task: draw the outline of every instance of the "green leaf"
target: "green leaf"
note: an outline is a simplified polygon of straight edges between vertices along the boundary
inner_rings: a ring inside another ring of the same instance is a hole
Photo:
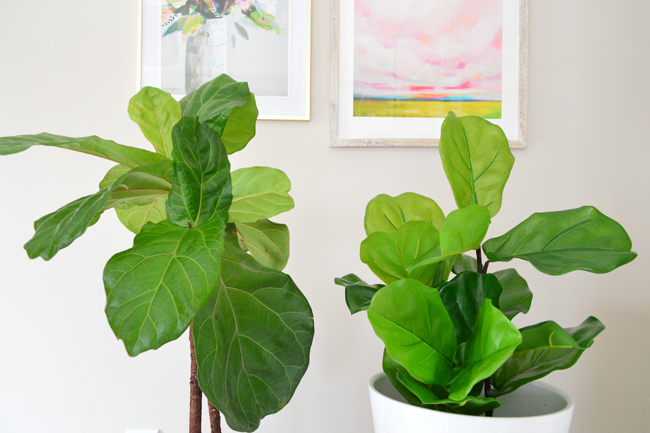
[[[35,233],[31,240],[26,243],[24,247],[30,258],[42,257],[46,261],[51,259],[57,252],[71,244],[74,240],[83,235],[88,227],[96,223],[106,204],[112,191],[120,185],[121,177],[110,187],[91,195],[80,198],[41,218],[34,223]]]
[[[477,272],[477,259],[467,255],[463,254],[458,256],[454,263],[453,268],[453,272],[456,274],[460,274],[461,272],[470,271]]]
[[[419,398],[405,386],[400,381],[397,377],[398,373],[410,378],[411,380],[415,380],[408,373],[405,368],[393,360],[385,349],[382,362],[382,367],[384,372],[388,377],[392,384],[411,405],[422,406],[422,404]]]
[[[175,224],[185,226],[189,224],[194,227],[211,220],[215,216],[227,222],[232,197],[231,188],[230,165],[225,149],[218,134],[213,131],[209,126],[199,123],[196,117],[184,117],[173,128],[173,138],[174,146],[173,151],[174,169],[171,175],[172,185],[172,190],[167,201],[166,210],[169,220]]]
[[[483,250],[491,261],[509,261],[516,258],[528,261],[540,271],[550,275],[560,275],[577,270],[582,270],[595,273],[607,273],[633,260],[637,254],[631,251],[632,243],[626,232],[621,225],[601,213],[594,207],[587,206],[575,209],[556,212],[536,213],[501,237],[491,239],[483,244]]]
[[[166,210],[166,196],[165,198],[157,200],[146,205],[140,206],[132,206],[125,209],[119,208],[115,208],[119,220],[127,229],[136,234],[140,233],[143,227],[146,223],[151,222],[155,224],[167,219]]]
[[[212,295],[219,280],[221,264],[220,256],[223,250],[225,224],[216,218],[198,227],[191,229],[176,226],[166,221],[155,224],[147,224],[135,238],[133,248],[114,255],[108,262],[104,271],[104,283],[107,296],[106,314],[110,325],[116,336],[123,341],[129,355],[135,356],[142,352],[158,348],[182,335],[191,322],[194,315]]]
[[[244,223],[272,217],[294,208],[294,202],[288,193],[291,188],[291,182],[283,171],[267,167],[250,167],[237,170],[232,173],[232,191],[233,197],[229,212],[229,222]]]
[[[393,232],[407,222],[412,221],[425,221],[434,225],[439,232],[445,220],[445,217],[439,206],[431,199],[415,193],[405,193],[396,197],[392,197],[384,194],[379,195],[371,200],[367,205],[364,220],[364,228],[368,236],[376,231]]]
[[[207,124],[219,135],[227,135],[223,143],[228,145],[227,150],[229,155],[244,148],[248,142],[255,134],[255,124],[257,117],[257,108],[246,83],[237,82],[225,74],[223,74],[185,96],[180,102],[183,115],[189,117],[198,116],[199,122]],[[244,109],[237,110],[240,106]],[[231,121],[233,125],[228,125]]]
[[[6,137],[0,137],[0,155],[7,155],[21,152],[35,145],[54,146],[92,155],[122,164],[132,168],[142,165],[162,161],[164,157],[155,153],[141,149],[122,145],[109,140],[105,140],[95,136],[76,138],[67,137],[46,133],[34,135],[26,135]]]
[[[118,179],[130,171],[133,168],[120,164],[118,164],[110,169],[106,174],[104,178],[100,181],[99,186],[100,189],[104,189],[109,187]]]
[[[250,141],[256,134],[256,121],[259,113],[256,104],[255,96],[252,92],[248,101],[244,106],[233,108],[227,121],[221,138],[229,154],[232,154],[245,148]]]
[[[112,186],[112,191],[104,207],[104,210],[126,204],[138,206],[143,206],[162,199],[166,199],[170,192],[171,188],[171,184],[172,162],[168,160],[163,160],[157,163],[140,166],[130,170],[123,176],[117,185]],[[112,177],[114,174],[109,171],[107,176]],[[123,170],[115,170],[119,173]]]
[[[239,240],[241,245],[245,250],[250,252],[253,257],[264,266],[281,271],[287,265],[290,251],[289,230],[287,226],[283,224],[277,224],[265,219],[250,223],[236,223],[236,229],[240,236]]]
[[[449,399],[456,401],[465,400],[468,394],[477,383],[491,376],[512,354],[515,349],[522,341],[521,334],[517,329],[492,303],[490,299],[486,299],[480,307],[475,332],[469,340],[459,346],[454,362],[459,371],[458,375],[451,381]]]
[[[526,314],[529,310],[531,306],[533,295],[528,286],[526,280],[521,277],[515,269],[506,269],[492,274],[499,280],[503,289],[500,299],[500,309],[511,321],[517,314],[521,313]]]
[[[478,249],[487,232],[491,221],[487,208],[476,205],[470,205],[466,207],[452,212],[448,215],[440,233],[440,246],[430,250],[411,262],[407,268],[407,272],[418,268],[436,263],[467,251]]]
[[[493,274],[479,274],[475,272],[468,271],[460,274],[440,288],[439,292],[444,305],[451,318],[455,329],[454,334],[460,343],[468,341],[475,332],[477,325],[479,310],[485,299],[491,299],[494,306],[499,309],[499,299],[502,293],[503,289],[499,281]]]
[[[440,239],[441,253],[445,256],[459,254],[464,252],[478,249],[486,234],[491,221],[488,209],[486,207],[477,205],[469,205],[466,207],[453,211],[448,215],[440,232]]]
[[[222,259],[222,279],[215,293],[208,302],[195,316],[193,330],[198,366],[198,376],[200,387],[207,397],[224,415],[230,427],[238,431],[254,431],[263,417],[278,411],[289,402],[309,363],[309,352],[314,333],[313,313],[306,299],[287,274],[261,266],[254,258],[227,243]]]
[[[510,358],[492,375],[492,383],[495,388],[489,393],[493,396],[503,395],[513,391],[525,384],[541,378],[556,370],[567,369],[576,363],[584,351],[592,345],[595,337],[605,329],[604,325],[594,317],[590,317],[577,327],[562,329],[559,325],[551,321],[527,327],[521,329],[522,341]]]
[[[345,294],[346,302],[351,314],[355,314],[358,312],[367,310],[369,307],[372,299],[379,289],[385,286],[383,285],[372,285],[367,283],[354,274],[348,274],[340,278],[335,278],[335,284],[345,287]]]
[[[423,403],[425,407],[440,411],[470,415],[481,415],[488,411],[496,409],[501,405],[500,401],[494,398],[481,398],[469,395],[461,401],[455,401],[448,398],[441,398],[433,392],[431,388],[408,377],[398,372],[397,376],[398,380]]]
[[[384,282],[388,284],[403,278],[411,278],[416,279],[427,285],[432,285],[438,268],[436,264],[416,269],[412,272],[406,269],[424,253],[438,246],[438,233],[435,227],[430,223],[422,221],[410,221],[400,227],[396,232],[374,232],[361,243],[360,256],[362,262],[368,265],[373,272]]]
[[[136,95],[132,97],[129,103],[128,110],[129,117],[139,126],[142,132],[149,142],[152,143],[157,153],[171,159],[173,146],[172,137],[172,128],[181,119],[181,113],[180,104],[169,94],[157,88],[151,87],[143,87]]]
[[[391,358],[406,368],[410,375],[422,382],[429,384],[446,385],[452,378],[452,361],[457,344],[454,334],[453,324],[436,289],[426,286],[417,280],[405,279],[390,284],[380,290],[375,294],[368,311],[368,318],[375,332],[384,343]]]
[[[457,206],[461,208],[474,204],[482,205],[489,209],[490,216],[494,217],[500,210],[504,188],[514,163],[514,157],[510,150],[507,138],[501,128],[480,117],[470,116],[459,118],[451,111],[443,123],[439,148],[443,166],[453,192]]]

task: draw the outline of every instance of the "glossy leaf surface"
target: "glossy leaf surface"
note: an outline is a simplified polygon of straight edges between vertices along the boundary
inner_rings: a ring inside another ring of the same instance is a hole
[[[459,274],[462,272],[468,271],[477,272],[477,259],[468,255],[464,254],[458,256],[454,263],[453,267],[453,271],[455,274]]]
[[[456,256],[467,251],[478,249],[487,232],[491,221],[487,208],[476,205],[470,205],[452,212],[448,215],[440,233],[440,246],[430,250],[411,262],[407,268],[410,271],[442,261]]]
[[[35,233],[31,240],[24,245],[29,257],[33,259],[40,256],[45,260],[49,260],[60,250],[66,247],[83,234],[89,226],[95,223],[101,214],[113,190],[120,185],[121,177],[111,187],[101,190],[95,194],[80,198],[41,218],[34,223]]]
[[[521,277],[515,269],[506,269],[492,274],[500,281],[503,291],[499,300],[500,304],[499,306],[501,310],[508,319],[512,320],[517,314],[521,313],[526,314],[529,310],[531,306],[533,295],[528,286],[526,280]]]
[[[232,198],[231,188],[230,165],[225,149],[218,134],[208,126],[198,122],[197,118],[184,117],[173,127],[173,137],[174,145],[173,152],[174,168],[171,175],[172,185],[172,190],[167,201],[166,209],[169,220],[175,224],[182,226],[190,224],[195,227],[216,217],[225,221],[229,220],[227,214]]]
[[[449,398],[456,401],[464,400],[475,385],[484,379],[488,378],[510,357],[517,346],[521,343],[522,338],[519,331],[492,303],[490,299],[486,299],[480,307],[475,332],[469,340],[459,346],[454,363],[461,370],[451,383]]]
[[[171,158],[173,145],[172,138],[172,128],[181,119],[181,111],[180,104],[168,93],[153,87],[143,87],[136,95],[132,97],[129,103],[128,110],[129,117],[139,126],[142,132],[147,139],[154,147],[157,153],[162,155],[167,158]]]
[[[400,227],[396,232],[374,232],[361,243],[360,253],[361,261],[369,266],[372,271],[384,282],[388,284],[403,278],[414,278],[428,285],[432,284],[438,265],[423,266],[411,271],[407,271],[408,267],[424,253],[436,247],[439,241],[439,236],[437,230],[432,224],[422,221],[410,221]]]
[[[412,393],[419,399],[424,406],[432,408],[442,411],[470,415],[480,415],[488,411],[496,409],[501,405],[500,401],[494,398],[481,398],[469,395],[461,401],[455,401],[448,398],[441,398],[433,392],[431,388],[408,377],[400,373],[397,373],[398,380]]]
[[[119,208],[115,208],[116,213],[120,221],[127,229],[136,234],[138,234],[147,222],[157,223],[167,219],[166,210],[166,198],[163,198],[142,206],[131,206],[124,209]]]
[[[595,273],[607,273],[631,261],[636,257],[636,253],[631,252],[632,242],[621,225],[601,213],[594,207],[586,206],[576,209],[556,212],[536,213],[504,235],[485,242],[483,249],[491,261],[509,261],[516,258],[528,261],[540,271],[550,275],[560,275],[577,270],[582,270]]]
[[[499,300],[503,290],[499,280],[492,274],[479,274],[475,272],[468,271],[460,274],[451,281],[443,285],[439,290],[441,298],[446,309],[450,316],[455,328],[454,334],[460,343],[468,341],[475,332],[477,325],[479,310],[485,299],[491,299],[494,306],[499,309]]]
[[[457,254],[478,249],[486,234],[491,221],[488,209],[486,207],[477,205],[471,205],[451,212],[447,217],[440,233],[440,237],[441,253],[445,256]]]
[[[491,390],[490,395],[497,396],[512,392],[524,384],[537,380],[556,370],[566,369],[574,365],[586,349],[592,345],[595,337],[605,329],[604,325],[594,317],[590,317],[577,327],[562,329],[557,323],[550,321],[520,329],[522,341],[513,354],[492,376],[492,383],[495,389]]]
[[[283,171],[267,167],[250,167],[237,170],[232,173],[232,191],[233,197],[229,212],[229,222],[243,223],[256,221],[269,218],[290,210],[294,207],[294,202],[288,193],[291,188],[291,182]]]
[[[40,145],[58,147],[76,151],[107,159],[132,168],[142,165],[160,161],[165,158],[158,154],[141,149],[133,147],[122,145],[109,140],[105,140],[95,136],[76,138],[62,136],[46,133],[32,135],[26,135],[6,137],[0,137],[0,155],[7,155],[21,152],[29,148],[34,145]]]
[[[367,205],[364,220],[364,228],[368,236],[373,233],[378,231],[389,232],[394,232],[407,222],[412,221],[425,221],[434,225],[439,232],[445,220],[445,216],[436,202],[429,198],[415,193],[405,193],[396,197],[392,197],[384,194],[379,195],[371,200]]]
[[[345,287],[345,296],[346,302],[351,314],[355,314],[358,312],[367,310],[374,296],[380,288],[384,287],[384,285],[373,285],[367,283],[354,274],[348,274],[340,278],[335,278],[335,284]]]
[[[118,181],[117,185],[112,186],[112,190],[106,203],[104,209],[115,207],[125,203],[137,206],[142,206],[158,200],[165,199],[169,195],[171,188],[171,182],[170,178],[172,170],[172,162],[168,160],[164,160],[156,163],[140,166],[130,170]],[[119,173],[122,170],[115,170]]]
[[[106,314],[110,325],[116,336],[123,341],[129,355],[135,356],[142,352],[159,348],[164,344],[177,338],[187,329],[197,311],[203,306],[214,291],[220,276],[221,261],[220,257],[223,250],[225,223],[217,218],[193,229],[179,227],[166,221],[146,225],[135,238],[133,247],[112,257],[104,269],[104,282],[107,298]]]
[[[314,333],[313,314],[306,299],[288,275],[262,266],[252,257],[231,244],[227,244],[222,259],[222,279],[216,291],[205,306],[195,316],[193,328],[198,366],[198,377],[201,388],[208,398],[224,415],[230,427],[238,431],[254,431],[262,418],[283,408],[290,400],[309,363],[309,352]]]
[[[393,360],[384,348],[384,352],[382,362],[382,368],[384,372],[388,377],[392,384],[411,405],[422,406],[420,399],[405,386],[397,377],[398,373],[410,378],[411,380],[415,380],[410,376],[405,368]]]
[[[501,128],[480,117],[472,116],[459,118],[451,111],[442,124],[440,144],[440,155],[444,169],[452,189],[457,206],[461,208],[474,204],[482,205],[489,209],[490,216],[495,216],[501,208],[502,194],[514,163],[514,157],[509,147],[508,141]]]
[[[445,385],[452,379],[452,362],[457,344],[453,324],[436,289],[427,286],[416,280],[404,279],[387,285],[375,294],[368,311],[368,318],[375,332],[384,343],[391,358],[406,368],[410,375],[423,383]]]
[[[244,148],[248,142],[255,134],[255,124],[258,112],[256,107],[254,98],[250,92],[247,83],[236,82],[227,75],[223,74],[185,96],[180,102],[183,115],[189,117],[198,116],[199,122],[209,125],[218,135],[222,136],[224,143],[229,154],[233,153]]]
[[[235,223],[236,229],[239,235],[239,241],[240,245],[244,250],[249,251],[254,258],[264,266],[281,271],[285,267],[288,262],[290,251],[289,229],[286,225],[274,223],[265,219],[250,223]]]

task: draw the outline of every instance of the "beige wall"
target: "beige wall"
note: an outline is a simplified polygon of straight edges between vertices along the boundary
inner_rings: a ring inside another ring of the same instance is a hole
[[[518,322],[521,326],[550,319],[571,327],[593,314],[609,327],[573,370],[551,374],[547,381],[565,388],[577,401],[573,433],[647,433],[650,426],[650,295],[647,273],[650,263],[648,164],[650,160],[650,56],[650,3],[643,1],[530,0],[530,146],[514,153],[517,159],[501,210],[488,235],[497,236],[536,211],[565,209],[590,204],[624,224],[640,257],[624,268],[603,276],[578,272],[560,278],[541,275],[524,262],[516,265],[536,293],[532,311]],[[161,429],[165,433],[187,431],[188,345],[186,336],[157,351],[131,359],[112,334],[103,314],[104,300],[101,272],[109,256],[130,246],[132,238],[110,214],[51,262],[29,261],[21,247],[31,236],[33,220],[80,196],[92,193],[110,163],[63,150],[39,148],[0,161],[0,432],[115,433],[129,427]],[[348,316],[341,289],[333,285],[333,278],[353,271],[375,281],[358,257],[358,245],[364,238],[362,219],[366,202],[378,193],[418,192],[433,197],[448,212],[454,203],[441,167],[437,149],[329,149],[329,1],[313,0],[312,122],[260,122],[258,137],[232,161],[234,166],[267,165],[284,169],[292,178],[296,210],[275,219],[290,224],[293,255],[288,270],[314,306],[317,333],[312,353],[312,364],[294,399],[284,411],[263,421],[260,433],[371,433],[366,380],[380,369],[381,346],[363,315]],[[135,0],[105,2],[32,0],[5,5],[0,35],[0,135],[48,132],[77,136],[94,134],[130,145],[148,146],[137,127],[126,117],[127,100],[135,93],[136,43]]]

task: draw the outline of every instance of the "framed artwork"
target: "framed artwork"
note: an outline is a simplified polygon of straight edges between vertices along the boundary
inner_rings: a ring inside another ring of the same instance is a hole
[[[425,147],[438,145],[442,121],[450,110],[459,116],[474,115],[483,117],[503,128],[512,148],[525,148],[527,137],[528,0],[409,0],[405,2],[390,0],[332,0],[331,73],[330,121],[332,147],[370,147],[374,146]]]
[[[140,0],[140,66],[137,77],[141,87],[150,86],[161,88],[178,99],[224,72],[237,81],[246,81],[255,96],[261,119],[278,120],[310,120],[310,86],[311,0]]]

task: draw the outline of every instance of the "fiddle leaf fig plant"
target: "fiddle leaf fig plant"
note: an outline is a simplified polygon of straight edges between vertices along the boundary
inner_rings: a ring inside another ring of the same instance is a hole
[[[181,336],[189,327],[192,353],[192,386],[190,433],[200,433],[201,391],[216,409],[209,411],[213,420],[221,412],[232,429],[244,432],[256,431],[261,419],[280,410],[289,402],[309,364],[309,354],[314,332],[313,314],[308,301],[288,274],[282,272],[289,259],[289,229],[268,219],[294,208],[290,180],[281,170],[265,167],[243,168],[232,172],[228,156],[243,149],[254,136],[258,109],[247,85],[223,75],[184,97],[180,102],[157,88],[145,87],[130,100],[128,111],[156,152],[122,145],[96,137],[70,138],[45,133],[0,138],[0,155],[8,155],[26,150],[33,145],[56,146],[104,158],[116,162],[101,182],[99,191],[68,204],[34,222],[35,236],[24,245],[29,257],[50,260],[98,221],[104,212],[114,208],[122,224],[136,235],[132,247],[111,257],[104,270],[103,281],[107,299],[106,314],[110,327],[132,357],[157,348]],[[212,431],[221,431],[216,422]]]
[[[525,279],[513,268],[488,273],[489,262],[508,262],[515,258],[527,261],[547,275],[559,275],[578,270],[599,273],[609,272],[631,261],[636,257],[629,237],[621,225],[590,206],[558,212],[536,213],[500,237],[485,240],[491,221],[500,211],[504,187],[515,161],[502,129],[482,118],[471,116],[458,118],[452,111],[443,123],[440,144],[440,156],[458,208],[445,215],[432,199],[413,193],[406,193],[396,197],[381,194],[368,202],[364,220],[367,237],[361,244],[360,258],[385,285],[367,283],[354,274],[335,279],[335,283],[344,287],[347,306],[352,314],[366,310],[372,328],[385,345],[383,369],[393,385],[410,404],[436,410],[471,415],[491,414],[501,404],[497,397],[510,393],[525,384],[574,365],[604,327],[598,319],[590,317],[577,327],[563,328],[552,320],[519,329],[512,322],[513,317],[529,312],[533,296]],[[475,258],[467,254],[475,251]]]

